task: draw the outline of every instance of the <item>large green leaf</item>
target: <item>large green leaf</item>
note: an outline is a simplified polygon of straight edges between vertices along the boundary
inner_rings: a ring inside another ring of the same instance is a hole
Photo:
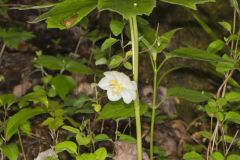
[[[160,1],[165,2],[167,3],[179,5],[189,8],[196,10],[197,10],[196,5],[198,4],[202,4],[208,2],[215,2],[215,0],[162,0]]]
[[[121,119],[125,119],[130,117],[134,117],[135,115],[134,105],[132,103],[128,105],[126,104],[122,101],[119,101],[115,102],[110,102],[106,104],[103,108],[103,109],[100,113],[98,118],[97,118],[98,120],[105,119],[116,119],[114,120]],[[147,107],[148,108],[146,104],[142,104],[144,105],[141,105],[141,114],[145,113],[147,111]]]
[[[227,159],[228,160],[240,160],[240,155],[238,154],[232,154],[228,156]]]
[[[209,100],[210,97],[207,95],[203,93],[196,91],[180,87],[174,87],[169,89],[168,88],[167,95],[170,96],[176,96],[192,102],[201,102]]]
[[[14,115],[10,117],[7,123],[7,125],[5,129],[5,136],[6,140],[10,140],[12,136],[16,133],[19,127],[23,124],[29,119],[35,116],[40,114],[45,113],[44,109],[39,107],[37,108],[28,108],[20,110],[19,112]]]
[[[61,97],[59,98],[65,99],[66,95],[75,87],[76,83],[72,77],[64,75],[57,75],[57,76],[53,78],[51,84],[55,87],[56,91],[56,93]]]
[[[17,160],[18,159],[19,149],[18,151],[18,146],[15,144],[9,144],[5,146],[3,146],[2,151],[3,149],[3,154],[10,160]]]
[[[227,60],[224,60],[219,56],[217,54],[211,53],[208,52],[200,49],[194,48],[181,48],[177,49],[167,54],[167,56],[171,58],[172,57],[180,57],[193,59],[207,61],[217,62],[221,61],[225,62]]]
[[[120,14],[125,18],[127,19],[132,16],[140,15],[144,14],[149,15],[152,11],[156,4],[156,0],[98,0],[98,8],[101,10],[109,10],[114,11]]]
[[[66,0],[62,2],[61,2],[56,5],[49,11],[41,15],[34,20],[33,23],[36,23],[47,19],[48,27],[49,28],[58,28],[63,29],[71,27],[75,25],[80,21],[88,14],[94,9],[96,8],[97,4],[97,0],[87,0],[89,1],[83,0]]]

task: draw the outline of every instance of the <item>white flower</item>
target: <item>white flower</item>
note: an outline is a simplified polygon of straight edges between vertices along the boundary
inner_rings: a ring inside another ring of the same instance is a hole
[[[136,99],[136,94],[137,86],[135,82],[130,80],[130,79],[128,76],[121,72],[113,71],[106,71],[108,72],[104,72],[105,77],[101,79],[99,83],[98,84],[99,87],[104,90],[107,90],[107,95],[109,100],[112,101],[117,101],[123,98],[123,101],[127,104],[129,104],[131,101]]]

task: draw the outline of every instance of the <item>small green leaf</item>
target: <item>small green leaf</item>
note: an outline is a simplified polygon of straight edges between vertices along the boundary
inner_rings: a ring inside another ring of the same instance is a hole
[[[0,106],[4,106],[5,105],[9,106],[13,104],[14,102],[14,100],[15,98],[13,94],[4,94],[0,96]]]
[[[19,149],[18,151],[18,146],[15,144],[7,144],[9,145],[3,146],[2,150],[4,155],[10,160],[17,160],[18,159]]]
[[[47,108],[48,106],[48,99],[44,91],[38,90],[35,91],[30,93],[29,93],[25,95],[18,100],[20,102],[18,103],[33,102],[35,104],[40,103],[44,104]]]
[[[108,65],[109,69],[117,68],[122,62],[123,61],[123,57],[119,55],[115,55],[113,56],[112,56]]]
[[[133,68],[131,63],[127,61],[128,62],[126,62],[123,64],[126,69],[131,70],[133,69],[131,68]]]
[[[228,160],[240,160],[240,155],[234,154],[232,154],[228,156],[227,159]]]
[[[58,143],[55,147],[55,149],[56,153],[60,153],[61,152],[66,151],[71,154],[73,154],[71,155],[77,154],[77,146],[74,142],[70,141],[63,141],[65,142]]]
[[[216,53],[224,48],[225,44],[222,40],[216,40],[212,42],[209,46],[207,50],[209,53]]]
[[[240,93],[235,91],[230,91],[232,92],[226,93],[226,100],[230,102],[236,102],[240,101]]]
[[[231,33],[232,31],[232,27],[230,23],[223,21],[222,22],[218,22],[221,26],[229,32]]]
[[[27,109],[23,109],[19,111],[19,112],[14,115],[10,117],[7,123],[7,125],[5,129],[5,134],[6,140],[10,140],[12,136],[16,133],[18,129],[22,124],[26,123],[27,120],[35,116],[46,112],[41,108],[33,108],[35,109],[29,108],[25,108]]]
[[[235,111],[231,111],[227,113],[225,117],[225,121],[229,121],[235,123],[240,124],[240,113],[234,112]]]
[[[203,93],[196,91],[184,88],[178,87],[175,87],[168,89],[167,94],[169,96],[176,96],[192,102],[201,102],[209,100],[210,97],[207,95]]]
[[[130,117],[134,117],[135,116],[135,112],[133,104],[129,104],[129,105],[126,104],[122,101],[117,101],[119,102],[110,102],[105,105],[100,113],[98,118],[97,119],[97,120],[106,119],[115,119],[113,120],[121,119],[125,119]],[[146,104],[142,104],[141,107],[141,114],[145,113],[147,110],[148,106]]]
[[[94,152],[95,158],[97,160],[105,160],[107,156],[107,152],[105,148],[104,149],[103,147],[98,149]]]
[[[225,160],[223,155],[219,152],[215,152],[210,156],[210,160]]]
[[[79,129],[75,128],[74,127],[65,125],[66,126],[61,127],[64,129],[72,133],[79,134],[80,134],[80,133]]]
[[[154,0],[137,0],[139,1],[133,0],[120,0],[122,1],[116,0],[99,0],[98,3],[98,8],[101,10],[109,10],[114,11],[120,14],[126,19],[127,19],[132,16],[140,15],[144,14],[149,15],[152,11],[153,9],[156,5],[156,1]]]
[[[190,152],[189,152],[185,154],[184,153],[183,159],[186,160],[204,160],[204,159],[201,155],[194,151]]]
[[[96,156],[92,153],[85,153],[81,154],[81,155],[76,157],[76,160],[96,160]]]
[[[65,99],[66,95],[76,86],[76,83],[72,77],[64,75],[56,75],[58,76],[54,77],[51,83],[55,88],[56,89],[56,93],[63,99]]]
[[[104,141],[112,141],[112,139],[106,134],[99,134],[95,136],[94,139],[95,142]]]
[[[119,136],[119,140],[122,141],[130,143],[136,143],[137,142],[136,138],[133,137],[125,134],[120,134]]]
[[[53,70],[60,70],[64,68],[64,63],[62,59],[54,57],[55,56],[48,56],[42,55],[38,57],[34,62],[48,69]]]
[[[122,34],[123,28],[124,30],[125,23],[123,21],[113,20],[110,22],[110,28],[112,32],[115,36],[118,36],[121,32]]]
[[[73,60],[69,60],[71,61],[67,61],[65,68],[66,70],[73,73],[77,73],[87,75],[93,74],[94,73],[92,69],[89,67],[80,62],[75,61]]]
[[[82,136],[81,134],[77,134],[76,136],[76,140],[79,145],[88,145],[91,141],[91,140],[90,136]]]
[[[110,37],[111,38],[106,39],[103,43],[101,47],[101,51],[103,51],[109,48],[117,42],[120,41],[114,38]]]

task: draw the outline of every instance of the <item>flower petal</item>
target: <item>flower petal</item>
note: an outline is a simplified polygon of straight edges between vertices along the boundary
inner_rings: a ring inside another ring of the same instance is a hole
[[[119,94],[113,94],[112,90],[108,89],[110,90],[107,90],[107,95],[109,100],[112,101],[117,101],[121,99],[121,95]]]
[[[105,77],[103,78],[102,78],[98,84],[99,87],[104,90],[108,90],[110,88],[109,83],[109,78]]]
[[[125,89],[125,91],[124,89],[122,93],[121,94],[122,98],[123,96],[123,101],[127,104],[131,103],[131,101],[136,99],[136,92],[133,92],[135,91]]]

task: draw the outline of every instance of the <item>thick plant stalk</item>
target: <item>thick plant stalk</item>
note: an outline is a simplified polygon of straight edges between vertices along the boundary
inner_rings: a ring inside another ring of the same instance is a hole
[[[133,70],[134,80],[138,85],[138,68],[139,50],[138,33],[137,21],[136,16],[133,16],[129,18],[130,27],[131,33],[132,51],[133,61]],[[142,160],[142,145],[141,122],[140,111],[140,107],[138,91],[137,89],[136,93],[137,91],[136,96],[137,94],[135,101],[134,100],[135,114],[136,125],[137,139],[137,150],[138,160]]]

